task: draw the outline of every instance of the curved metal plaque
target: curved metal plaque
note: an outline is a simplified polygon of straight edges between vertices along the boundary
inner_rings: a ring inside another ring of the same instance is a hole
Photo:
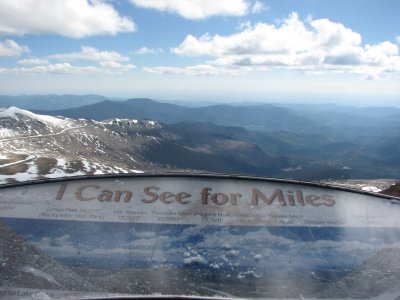
[[[7,298],[42,293],[52,296],[79,295],[90,293],[106,293],[176,295],[192,295],[257,298],[282,297],[340,298],[397,297],[400,293],[400,205],[399,199],[370,194],[286,181],[214,176],[173,176],[144,176],[80,179],[11,187],[0,189],[0,249],[3,254],[0,294]]]

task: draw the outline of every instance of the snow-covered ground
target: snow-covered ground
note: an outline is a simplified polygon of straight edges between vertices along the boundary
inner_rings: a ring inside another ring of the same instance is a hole
[[[384,190],[385,190],[396,183],[397,181],[393,179],[375,179],[371,180],[333,180],[325,181],[321,182],[324,183],[340,187],[356,189],[368,192],[378,193]]]
[[[143,173],[143,161],[136,154],[137,149],[141,151],[140,145],[148,141],[156,142],[156,137],[144,135],[140,132],[159,126],[158,122],[121,119],[114,119],[103,122],[83,119],[72,119],[35,114],[31,112],[14,107],[8,108],[0,108],[0,161],[0,184],[17,181],[27,181],[39,179],[104,174],[135,173]]]
[[[24,159],[15,161],[10,163],[2,164],[0,164],[0,168],[8,167],[14,165],[22,163],[33,160],[34,159],[38,156],[35,155],[28,155],[28,157]],[[3,156],[7,158],[4,159],[6,159],[8,158],[5,156]]]
[[[81,161],[83,167],[75,171],[71,171],[74,162],[69,161],[64,158],[58,158],[55,166],[49,170],[49,172],[45,174],[41,174],[36,162],[37,156],[31,155],[26,158],[12,163],[0,165],[0,184],[5,184],[14,181],[21,182],[49,178],[58,178],[91,175],[93,175],[131,173],[139,174],[140,173],[145,173],[142,170],[106,165],[89,161],[85,159]],[[2,168],[18,164],[27,164],[27,169],[22,172],[17,172],[13,174],[1,174]]]
[[[69,123],[68,119],[67,119],[63,117],[54,117],[52,116],[35,114],[29,111],[17,108],[13,106],[5,108],[0,108],[0,118],[9,117],[19,121],[22,115],[45,123],[49,125],[60,127],[62,127],[68,124]]]

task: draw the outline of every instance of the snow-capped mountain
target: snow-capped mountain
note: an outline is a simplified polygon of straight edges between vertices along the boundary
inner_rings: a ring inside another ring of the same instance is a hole
[[[23,110],[16,107],[10,107],[6,108],[0,108],[0,138],[8,138],[49,134],[54,134],[72,126],[74,126],[72,120],[64,117],[55,117],[43,115],[38,115],[26,110]]]
[[[158,137],[151,134],[156,132],[160,136],[161,126],[157,121],[145,121],[112,119],[103,122],[81,119],[73,119],[40,115],[14,107],[0,108],[0,179],[2,183],[35,179],[92,174],[140,172],[144,169],[148,170],[156,167],[148,164],[143,158],[142,153],[149,144],[157,142]]]
[[[196,172],[203,170],[230,173],[243,173],[270,176],[284,167],[290,166],[290,161],[284,158],[274,158],[267,154],[256,144],[225,135],[215,133],[196,124],[177,124],[173,126],[150,120],[139,120],[115,118],[101,121],[42,115],[14,107],[0,109],[0,184],[16,181],[82,175],[118,173],[136,173],[166,171],[185,171]]]

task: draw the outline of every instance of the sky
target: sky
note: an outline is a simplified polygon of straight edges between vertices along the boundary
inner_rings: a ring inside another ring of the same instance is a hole
[[[0,0],[0,94],[14,95],[27,94],[99,94],[111,97],[147,97],[165,100],[243,102],[331,102],[362,105],[400,105],[400,17],[400,0],[341,0],[333,1],[311,0],[123,0]]]

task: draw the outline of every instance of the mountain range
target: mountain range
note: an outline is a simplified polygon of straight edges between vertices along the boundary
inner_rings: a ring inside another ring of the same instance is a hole
[[[59,115],[72,118],[88,118],[100,121],[111,118],[146,119],[157,120],[168,124],[189,121],[193,121],[211,123],[219,125],[228,126],[235,124],[243,127],[257,129],[257,128],[278,130],[283,129],[294,129],[311,130],[319,125],[310,120],[302,117],[286,109],[269,104],[255,105],[250,106],[214,105],[203,107],[186,107],[174,104],[157,102],[153,100],[145,98],[137,98],[119,102],[107,100],[89,105],[85,105],[78,108],[71,108],[63,110],[46,111],[36,110],[37,113],[43,113],[51,115]]]
[[[15,106],[24,109],[52,110],[59,109],[64,109],[97,103],[108,99],[104,96],[96,95],[58,95],[50,94],[48,95],[22,95],[16,96],[0,95],[0,107]]]
[[[104,100],[74,108],[41,111],[39,104],[31,111],[13,107],[0,109],[0,143],[3,147],[0,157],[0,179],[7,181],[49,177],[126,172],[159,172],[164,171],[202,172],[206,171],[311,180],[358,178],[400,178],[400,109],[387,107],[373,108],[344,107],[335,105],[274,105],[270,104],[248,105],[215,105],[199,107],[188,107],[141,98],[122,101]]]
[[[156,121],[113,118],[100,122],[93,120],[40,115],[14,107],[0,110],[0,144],[2,148],[0,159],[0,179],[7,182],[80,175],[116,173],[135,173],[168,171],[175,170],[195,172],[195,169],[222,172],[236,172],[264,174],[272,174],[281,167],[287,167],[286,162],[274,159],[262,151],[257,145],[228,137],[217,136],[207,133],[200,135],[195,139],[190,139],[187,134]]]
[[[296,174],[280,173],[275,176],[290,177],[311,180],[318,178],[338,178],[342,177],[357,178],[399,178],[400,160],[400,109],[393,107],[356,107],[327,104],[312,105],[306,104],[213,105],[200,107],[185,107],[181,105],[162,103],[147,98],[139,98],[119,102],[105,101],[66,110],[48,111],[47,114],[101,120],[109,118],[122,118],[151,119],[166,123],[176,129],[189,131],[186,135],[194,137],[200,133],[219,134],[256,144],[267,154],[275,158],[283,156],[299,163],[296,168],[302,167]]]

